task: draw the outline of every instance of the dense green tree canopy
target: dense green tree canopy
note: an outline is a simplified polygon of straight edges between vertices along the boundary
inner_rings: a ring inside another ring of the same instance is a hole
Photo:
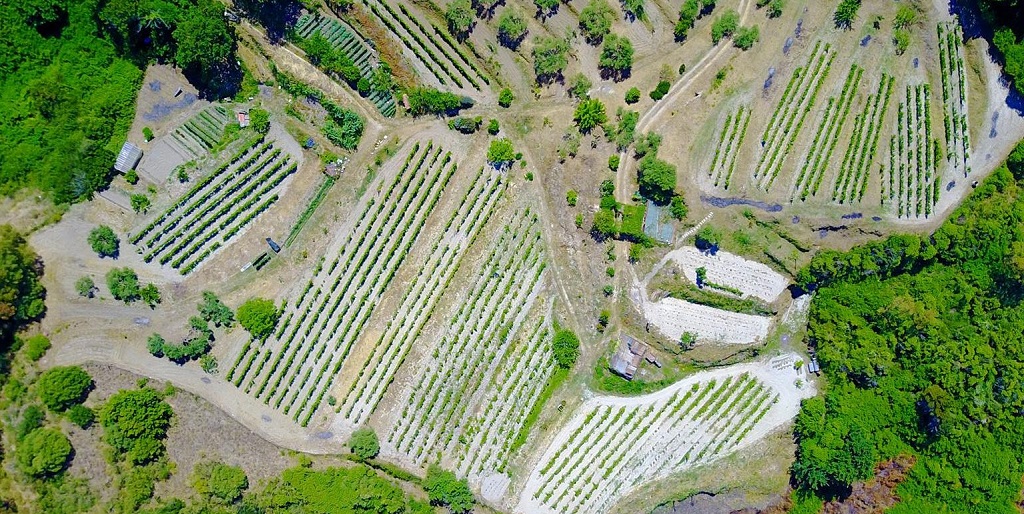
[[[217,327],[224,327],[229,328],[233,326],[235,320],[233,311],[226,305],[211,291],[202,291],[202,300],[197,307],[201,317],[208,322],[212,323]]]
[[[140,298],[140,287],[138,277],[134,270],[125,266],[124,268],[112,268],[106,275],[106,280],[109,291],[113,297],[126,303],[131,303]]]
[[[581,132],[586,133],[590,132],[594,128],[604,124],[607,120],[606,110],[604,104],[596,98],[592,99],[588,98],[581,101],[576,108],[573,119],[577,124]]]
[[[499,138],[491,141],[487,154],[487,160],[493,165],[497,167],[502,167],[507,166],[515,160],[515,151],[512,142],[507,138]]]
[[[579,20],[579,27],[585,38],[591,44],[600,44],[605,36],[609,33],[614,16],[614,12],[606,0],[589,0],[588,4],[580,11]]]
[[[250,486],[246,473],[240,467],[228,465],[222,462],[204,461],[196,465],[192,474],[191,481],[193,489],[200,495],[222,503],[232,504],[240,500],[244,491]]]
[[[555,359],[557,363],[561,368],[568,369],[572,367],[579,355],[580,342],[576,334],[569,330],[565,329],[561,329],[555,332],[552,344],[552,348]]]
[[[0,331],[39,317],[46,308],[43,299],[45,291],[39,280],[41,270],[38,256],[29,246],[26,240],[10,225],[0,225]]]
[[[74,405],[82,403],[93,385],[92,377],[79,366],[59,366],[44,371],[40,376],[36,384],[37,393],[41,401],[50,409],[56,411],[63,411]]]
[[[611,34],[604,38],[604,41],[599,59],[599,65],[604,75],[619,81],[629,76],[633,62],[633,56],[634,52],[632,44],[628,38],[619,36],[615,34]]]
[[[657,159],[652,152],[641,160],[638,167],[639,181],[639,187],[641,194],[661,205],[668,204],[674,194],[676,185],[676,167],[670,163]]]
[[[162,442],[165,437],[173,415],[173,410],[156,391],[149,387],[135,390],[122,390],[111,396],[100,410],[99,419],[104,431],[104,439],[120,455],[124,455],[133,464],[142,464],[160,457],[164,451]]]
[[[513,7],[507,7],[498,18],[498,39],[501,44],[511,49],[516,49],[525,37],[528,31],[527,21],[523,14],[517,9]]]
[[[534,62],[534,69],[537,82],[541,84],[546,84],[560,77],[568,63],[567,54],[569,50],[569,45],[565,40],[554,37],[539,37],[534,40],[534,46],[531,52]]]
[[[212,78],[211,74],[223,71],[223,67],[228,64],[234,53],[234,36],[223,15],[223,6],[217,3],[203,1],[193,8],[185,10],[173,33],[177,46],[175,56],[176,63],[183,68],[199,69],[202,76]]]
[[[1019,495],[1024,449],[1024,390],[1024,307],[1020,273],[1013,262],[1024,238],[1024,194],[1007,167],[998,168],[932,236],[895,236],[845,252],[821,252],[799,276],[802,285],[818,289],[810,311],[808,337],[830,382],[824,398],[806,401],[797,422],[798,458],[792,469],[796,485],[825,494],[841,493],[851,481],[865,477],[866,461],[891,458],[902,453],[918,458],[908,478],[897,490],[904,503],[892,512],[1014,512]]]
[[[458,479],[454,473],[443,469],[435,465],[431,465],[428,469],[423,485],[427,492],[431,502],[438,505],[446,505],[453,514],[463,514],[471,511],[475,503],[475,499],[465,479]]]
[[[101,225],[91,230],[88,237],[88,242],[93,250],[101,257],[109,257],[118,258],[120,240],[111,228],[105,225]]]
[[[34,477],[43,477],[55,475],[63,470],[71,455],[72,449],[71,443],[63,433],[56,429],[40,428],[29,433],[17,446],[15,452],[15,459],[19,469],[23,472]]]
[[[369,459],[377,456],[380,450],[379,440],[376,434],[372,428],[361,428],[353,433],[349,440],[348,445],[349,449],[356,455],[364,459]]]
[[[450,32],[460,39],[465,39],[468,35],[475,21],[475,17],[472,5],[470,0],[453,0],[447,4],[445,12],[445,18]]]
[[[301,512],[316,514],[368,513],[381,514],[399,514],[407,511],[407,501],[401,489],[391,482],[378,476],[372,469],[362,465],[349,468],[328,468],[324,470],[314,470],[303,468],[295,468],[286,470],[280,483],[272,484],[269,489],[272,493],[269,499],[277,512],[285,511],[288,505],[301,505]]]
[[[277,308],[271,300],[260,298],[251,298],[241,305],[237,312],[238,323],[249,332],[253,338],[261,340],[269,336],[277,322],[280,313]]]

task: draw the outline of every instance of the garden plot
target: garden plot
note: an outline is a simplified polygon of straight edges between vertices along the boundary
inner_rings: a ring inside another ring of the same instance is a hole
[[[852,136],[850,140],[833,189],[832,200],[841,203],[861,201],[867,190],[871,166],[877,153],[877,147],[883,127],[883,123],[894,87],[895,79],[883,73],[875,93],[869,96],[865,104],[863,112],[855,118]]]
[[[607,511],[613,503],[641,485],[715,460],[754,443],[792,419],[799,411],[801,400],[816,394],[803,370],[795,370],[796,354],[787,354],[768,361],[743,364],[697,374],[656,393],[641,397],[599,397],[588,400],[553,440],[530,475],[521,494],[516,513],[586,513]]]
[[[666,257],[672,260],[679,266],[690,281],[695,282],[697,269],[702,267],[706,269],[706,281],[741,291],[743,297],[753,296],[771,303],[789,286],[789,280],[766,265],[725,252],[719,251],[714,254],[703,252],[692,246],[683,246],[668,253]]]
[[[769,190],[783,167],[783,163],[794,145],[808,113],[810,112],[820,89],[827,76],[836,54],[828,43],[818,42],[815,45],[813,52],[804,66],[796,68],[761,138],[762,146],[761,155],[752,175],[758,185],[765,190]]]
[[[970,152],[970,141],[968,119],[967,90],[966,74],[964,69],[963,36],[959,23],[948,22],[938,24],[939,57],[944,111],[944,130],[946,146],[946,158],[954,172],[958,174],[962,173],[965,178],[971,171],[968,163]]]
[[[930,89],[927,83],[907,86],[905,100],[899,105],[898,120],[896,134],[890,139],[890,155],[888,196],[891,202],[896,202],[897,215],[901,217],[914,217],[929,216],[940,193],[940,176],[936,168],[936,144],[932,142],[930,111]]]
[[[332,46],[336,50],[348,57],[360,70],[361,76],[369,81],[373,81],[375,72],[379,66],[378,60],[371,47],[354,31],[341,21],[335,18],[316,13],[303,15],[296,24],[294,30],[299,37],[306,38],[318,33],[326,39]],[[390,92],[382,91],[371,91],[367,97],[384,116],[393,117],[397,108],[393,97]]]
[[[735,112],[731,112],[727,117],[724,125],[723,125],[708,174],[709,177],[714,177],[714,184],[717,188],[720,184],[725,189],[729,189],[731,178],[736,165],[738,151],[744,140],[751,113],[749,106],[741,105]]]
[[[201,179],[173,205],[142,229],[129,237],[130,242],[136,245],[146,262],[157,260],[162,265],[169,264],[183,275],[188,274],[220,247],[227,245],[257,218],[277,201],[288,177],[298,168],[289,155],[270,142],[258,137],[247,141],[239,152],[211,173]]]
[[[225,108],[221,106],[210,106],[187,120],[186,122],[171,133],[170,139],[181,152],[195,158],[205,155],[221,140],[226,126],[232,121],[232,114]]]
[[[445,465],[471,476],[492,476],[505,470],[508,449],[554,366],[549,347],[548,329],[543,321],[526,321],[544,283],[545,251],[536,215],[526,211],[515,217],[490,247],[487,257],[465,289],[465,295],[443,326],[447,328],[437,344],[421,340],[418,344],[433,347],[403,400],[394,404],[404,407],[385,439],[385,449],[399,454],[418,464],[444,457]]]
[[[848,74],[839,97],[830,97],[812,143],[804,159],[790,196],[792,202],[798,193],[802,202],[807,196],[816,194],[827,170],[830,166],[832,156],[844,127],[853,101],[857,94],[864,69],[854,64]]]
[[[643,308],[646,319],[656,326],[667,338],[678,341],[684,332],[696,333],[699,341],[729,344],[747,344],[762,341],[766,338],[772,321],[770,317],[738,313],[697,304],[669,297],[654,302],[644,301]]]
[[[288,303],[277,332],[264,343],[251,342],[241,352],[227,376],[236,386],[287,414],[303,426],[307,425],[319,406],[353,346],[377,306],[382,294],[394,277],[456,170],[451,154],[429,142],[417,142],[407,154],[404,163],[385,192],[369,201],[334,259],[327,265],[326,258],[320,261],[302,292]]]
[[[502,176],[488,168],[480,170],[470,189],[466,191],[459,206],[453,213],[446,226],[433,245],[431,253],[422,265],[405,294],[398,309],[374,346],[370,356],[363,362],[356,380],[348,390],[343,402],[338,407],[338,412],[345,410],[345,417],[355,425],[359,425],[374,412],[426,323],[431,316],[438,302],[448,288],[466,252],[486,224],[504,190]]]
[[[397,10],[386,0],[363,0],[363,3],[401,43],[408,53],[422,64],[425,69],[435,78],[440,85],[481,91],[482,85],[490,83],[486,77],[449,34],[433,25],[428,29],[426,24],[417,16],[410,12],[409,8],[399,1]]]

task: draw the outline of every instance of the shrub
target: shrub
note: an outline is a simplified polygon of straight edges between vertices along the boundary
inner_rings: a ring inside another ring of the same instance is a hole
[[[633,263],[639,262],[641,260],[646,249],[645,246],[639,243],[631,243],[628,252],[628,260]]]
[[[376,457],[380,449],[379,440],[374,430],[370,428],[362,428],[354,431],[348,443],[348,446],[352,453],[362,459],[370,459]]]
[[[572,207],[576,207],[578,200],[578,195],[577,191],[570,189],[567,193],[566,197],[568,205]]]
[[[615,275],[615,271],[614,267],[607,267],[606,270],[606,274],[609,278],[613,278]]]
[[[201,496],[226,504],[231,504],[240,500],[244,491],[249,487],[248,479],[244,471],[239,467],[231,466],[221,462],[206,461],[196,464],[191,479],[193,489]]]
[[[233,326],[235,318],[231,309],[227,306],[211,291],[203,291],[202,296],[202,300],[197,307],[201,317],[205,320],[212,323],[217,327],[224,327],[229,328]]]
[[[272,301],[264,298],[255,297],[248,300],[240,306],[237,312],[237,318],[240,325],[247,330],[254,339],[263,340],[271,334],[277,322],[280,313]]]
[[[713,43],[717,44],[723,39],[732,35],[739,27],[739,15],[736,11],[728,10],[723,13],[712,23],[711,34]]]
[[[534,0],[534,3],[537,8],[537,15],[540,17],[545,17],[554,14],[557,10],[561,0]]]
[[[76,281],[75,288],[79,295],[87,298],[91,298],[95,296],[96,287],[92,278],[88,276],[84,276]]]
[[[611,180],[603,180],[599,187],[599,193],[602,198],[606,197],[610,197],[614,195],[615,189],[615,183]],[[617,155],[614,157],[618,157]]]
[[[448,124],[449,128],[461,132],[459,133],[470,134],[475,133],[479,128],[482,123],[482,117],[477,117],[473,118],[460,116],[453,119],[449,120]]]
[[[603,293],[606,297],[610,296],[615,293],[614,292],[614,286],[613,286],[609,284],[603,287]]]
[[[700,249],[707,250],[717,248],[721,241],[721,233],[710,226],[706,225],[696,234],[695,239],[696,246]]]
[[[155,135],[150,127],[143,127],[142,131],[145,139],[148,142],[154,139]]]
[[[42,358],[51,346],[51,343],[47,337],[41,334],[35,334],[24,341],[25,355],[30,361],[37,361]]]
[[[852,28],[852,23],[856,18],[861,4],[861,0],[842,0],[836,10],[834,16],[834,23],[837,28],[846,29]]]
[[[147,349],[151,355],[159,358],[164,356],[164,348],[167,343],[161,335],[154,333],[147,340]]]
[[[614,154],[608,157],[608,166],[611,171],[615,172],[618,170],[620,163],[620,157],[618,154]]]
[[[589,91],[592,86],[592,82],[582,73],[577,73],[572,76],[568,90],[569,95],[576,98],[581,99],[585,98],[587,96]]]
[[[615,217],[614,212],[609,209],[602,208],[595,214],[591,231],[592,235],[596,238],[600,240],[610,237],[615,237],[618,233],[618,228]]]
[[[489,121],[487,130],[489,134],[493,135],[497,135],[500,130],[500,125],[498,119],[490,119]]]
[[[893,23],[894,28],[899,29],[905,29],[917,23],[918,19],[918,14],[912,6],[904,4],[901,4],[898,8]]]
[[[95,414],[93,410],[83,405],[74,405],[66,411],[69,420],[76,425],[83,429],[88,429],[95,420]]]
[[[643,157],[649,154],[656,154],[662,141],[662,137],[658,134],[654,132],[646,133],[638,140],[635,148],[635,152],[637,156]]]
[[[16,437],[19,441],[23,439],[34,430],[40,427],[45,420],[45,413],[42,408],[34,404],[26,407],[17,426],[15,431]]]
[[[444,470],[436,465],[430,465],[428,469],[423,485],[432,504],[447,506],[453,514],[463,514],[471,511],[475,503],[475,499],[465,479],[458,479],[454,473]]]
[[[364,123],[361,117],[356,113],[352,111],[345,110],[337,117],[333,117],[327,120],[321,130],[324,136],[328,138],[331,142],[345,149],[352,150],[357,147],[364,129]]]
[[[63,433],[55,429],[40,428],[31,432],[17,446],[15,452],[15,460],[20,470],[33,477],[39,478],[56,475],[63,470],[71,455],[72,449],[71,443]]]
[[[125,181],[132,185],[137,184],[139,180],[139,176],[135,169],[131,169],[124,173]]]
[[[497,168],[505,167],[515,160],[515,151],[512,142],[507,138],[500,138],[491,141],[487,154],[487,161]]]
[[[750,49],[759,39],[759,30],[757,26],[753,26],[749,27],[742,27],[737,30],[732,43],[738,48],[745,50]]]
[[[782,14],[784,6],[784,0],[757,0],[757,7],[767,7],[766,14],[769,18],[778,18]]]
[[[641,94],[640,90],[636,87],[631,87],[625,94],[625,102],[630,105],[638,102]]]
[[[688,208],[682,195],[675,195],[671,198],[670,209],[670,214],[675,219],[681,221],[688,215]]]
[[[606,329],[610,321],[611,314],[609,310],[603,310],[599,313],[598,320],[598,330],[602,332]]]
[[[150,283],[140,289],[139,294],[140,299],[152,308],[154,308],[157,304],[161,303],[162,298],[158,288],[154,284]]]
[[[577,213],[574,220],[574,223],[577,229],[579,229],[583,227],[584,219],[583,214],[581,213]]]
[[[604,104],[599,99],[587,99],[580,102],[576,108],[573,119],[577,124],[581,132],[586,133],[590,132],[593,128],[603,124],[607,121],[607,117]]]
[[[37,393],[41,401],[51,410],[61,412],[74,405],[82,403],[93,386],[93,382],[91,376],[78,366],[61,366],[46,370],[40,376],[36,384]]]
[[[893,31],[893,42],[895,49],[897,55],[903,55],[909,47],[911,40],[911,36],[909,31],[901,28],[898,28]]]
[[[445,19],[451,33],[461,40],[467,36],[475,21],[472,5],[470,0],[454,0],[449,2],[445,11]]]
[[[110,226],[101,225],[91,230],[87,239],[92,249],[100,257],[110,257],[116,259],[119,253],[119,239]]]
[[[260,108],[254,108],[249,111],[250,119],[250,125],[254,131],[261,134],[265,134],[269,131],[270,125],[270,115],[268,111]]]
[[[416,87],[406,91],[410,105],[409,112],[414,116],[420,116],[428,114],[441,115],[446,115],[454,113],[463,108],[472,105],[472,100],[464,99],[456,94],[427,87]]]
[[[555,360],[559,367],[570,370],[580,355],[580,341],[575,333],[566,329],[559,329],[555,334],[552,343],[552,349]]]
[[[139,213],[143,213],[147,211],[151,204],[150,199],[146,195],[142,194],[132,194],[130,197],[130,203],[132,208],[134,212]]]
[[[218,362],[216,358],[212,355],[208,353],[204,353],[199,359],[200,367],[204,372],[212,375],[218,373]]]
[[[123,268],[112,268],[106,275],[106,280],[108,288],[111,294],[115,299],[123,301],[127,304],[133,302],[139,298],[140,292],[138,277],[136,273],[131,268],[125,267]]]
[[[499,92],[498,102],[501,107],[506,108],[510,107],[514,99],[514,95],[511,89],[506,87],[502,89],[500,93]]]
[[[652,99],[656,101],[660,100],[667,94],[670,89],[671,83],[667,81],[660,81],[654,90],[650,91],[649,95]]]

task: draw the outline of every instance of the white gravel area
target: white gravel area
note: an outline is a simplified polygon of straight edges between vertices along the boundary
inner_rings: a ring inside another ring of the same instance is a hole
[[[720,250],[714,254],[702,251],[692,246],[683,246],[668,253],[667,257],[673,261],[682,269],[689,280],[695,282],[697,269],[703,266],[706,270],[708,282],[719,284],[740,290],[745,298],[752,296],[771,303],[789,286],[789,279],[764,264],[746,259]]]
[[[684,332],[696,333],[699,341],[728,344],[746,344],[764,341],[767,336],[772,323],[771,317],[737,313],[668,297],[655,302],[644,300],[643,309],[646,319],[659,329],[662,334],[673,340],[679,340]]]

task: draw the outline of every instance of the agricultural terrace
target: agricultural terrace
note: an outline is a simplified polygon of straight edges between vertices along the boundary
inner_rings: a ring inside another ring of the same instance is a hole
[[[418,465],[436,459],[463,475],[476,478],[508,473],[508,451],[541,389],[555,368],[550,347],[551,330],[541,311],[546,261],[537,215],[527,209],[516,214],[488,246],[485,257],[475,269],[452,309],[444,319],[440,335],[415,341],[424,355],[415,368],[419,370],[403,390],[396,392],[401,401],[389,402],[393,422],[388,425],[385,447],[402,458]],[[360,410],[342,410],[351,421],[359,421]],[[500,485],[493,497],[501,497],[505,488]],[[354,394],[344,404],[354,404]]]
[[[670,297],[666,297],[656,301],[644,301],[643,310],[645,318],[665,336],[670,340],[679,341],[683,334],[687,332],[697,335],[698,340],[711,343],[734,344],[746,344],[765,341],[772,323],[772,318],[767,316],[739,313],[698,304]]]
[[[795,370],[796,354],[787,354],[768,361],[747,363],[696,374],[654,394],[634,398],[598,397],[588,400],[556,435],[527,480],[515,511],[525,513],[578,513],[605,512],[620,498],[641,485],[715,460],[754,443],[795,416],[802,400],[816,393],[807,382],[804,368]]]
[[[706,282],[741,291],[743,297],[753,296],[770,303],[776,300],[783,291],[789,286],[790,280],[766,265],[737,256],[724,251],[712,253],[702,251],[692,246],[685,245],[667,253],[666,258],[674,262],[691,282],[696,282],[697,268],[703,268],[706,272]]]
[[[666,137],[659,157],[699,171],[692,179],[709,196],[746,199],[780,205],[800,218],[840,220],[840,216],[922,224],[955,203],[979,176],[994,167],[993,150],[1003,151],[993,129],[971,127],[970,116],[985,112],[995,126],[1004,110],[1003,86],[989,84],[998,78],[983,64],[969,59],[984,59],[978,51],[965,44],[963,31],[955,17],[918,10],[897,23],[895,10],[903,4],[863,3],[853,25],[866,27],[860,32],[837,27],[832,18],[835,5],[816,5],[795,13],[783,8],[777,34],[765,34],[765,43],[695,71],[683,109],[689,116],[655,116],[640,123],[643,129]],[[982,145],[990,154],[983,169],[975,169],[982,158],[971,145]],[[746,12],[747,18],[757,20],[758,12]],[[682,112],[678,103],[669,114]],[[694,116],[704,118],[694,125]]]
[[[160,212],[149,222],[129,235],[129,241],[134,244],[145,262],[157,262],[161,265],[168,265],[185,275],[189,274],[220,248],[228,245],[261,215],[275,204],[283,193],[288,177],[297,170],[298,164],[291,154],[263,135],[257,135],[241,142],[237,150],[213,170],[199,178],[167,208]],[[175,131],[171,135],[188,128],[187,124]]]

